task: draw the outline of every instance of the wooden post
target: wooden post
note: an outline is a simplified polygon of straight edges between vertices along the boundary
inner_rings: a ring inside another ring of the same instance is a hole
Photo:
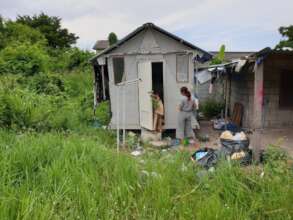
[[[119,114],[120,116],[120,109],[119,104],[120,100],[119,99],[120,89],[118,85],[116,85],[116,109],[117,107],[116,112],[116,124],[117,122],[116,126],[118,127],[116,127],[117,131],[116,129],[117,137],[117,152],[119,152],[120,142],[120,129],[119,125],[120,119]]]
[[[195,63],[196,67],[196,74],[194,75],[196,75],[195,79],[196,78],[195,86],[196,86],[195,90],[196,92],[197,97],[199,93],[199,82],[197,77],[198,71],[198,63],[196,59]],[[199,98],[198,96],[197,98]]]
[[[225,81],[225,130],[227,130],[228,116],[229,100],[229,85],[228,87],[229,82],[229,78],[228,74],[226,74]]]
[[[256,64],[255,68],[254,89],[254,96],[253,117],[254,120],[253,123],[254,132],[252,137],[251,142],[254,152],[254,158],[258,161],[259,157],[259,153],[262,146],[262,131],[264,127],[263,120],[263,111],[264,91],[264,64],[262,63],[258,65]]]
[[[256,66],[255,71],[254,90],[254,122],[253,124],[255,129],[262,129],[263,127],[262,119],[263,109],[264,90],[263,81],[263,63],[261,64]]]
[[[96,75],[95,68],[93,65],[93,85],[94,101],[94,117],[96,113],[97,101],[97,84]]]
[[[123,98],[122,96],[123,107],[122,105],[123,113],[122,117],[123,121],[123,127],[122,125],[123,133],[123,147],[126,147],[126,86],[125,84],[122,88]]]
[[[106,65],[102,65],[101,68],[102,79],[102,83],[103,89],[102,87],[103,91],[103,100],[106,100],[105,85],[105,81],[104,70],[104,66]]]

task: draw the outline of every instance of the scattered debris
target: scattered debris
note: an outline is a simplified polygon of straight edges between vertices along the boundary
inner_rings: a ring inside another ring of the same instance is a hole
[[[265,171],[261,172],[260,177],[261,178],[263,178],[265,173],[263,172]]]
[[[228,131],[225,131],[221,134],[220,139],[230,140],[239,141],[247,140],[247,137],[244,132],[239,132],[234,135],[233,136],[232,132]]]
[[[200,142],[207,142],[211,139],[210,138],[208,134],[201,135],[203,134],[197,134],[196,137]]]
[[[219,159],[221,158],[233,161],[238,161],[241,165],[246,166],[252,163],[252,151],[249,147],[249,140],[244,132],[239,132],[234,135],[229,131],[224,131],[220,137],[221,148],[219,150],[215,150],[210,148],[201,149],[192,154],[191,159],[201,166],[208,170],[216,165]]]
[[[236,152],[231,155],[231,160],[233,161],[237,161],[241,164],[239,165],[245,166],[250,165],[252,162],[252,150],[249,149],[245,151]]]
[[[180,140],[178,139],[173,139],[174,140],[171,140],[170,144],[171,148],[173,146],[179,146],[180,144]]]
[[[232,160],[238,160],[244,157],[245,157],[245,152],[244,151],[240,151],[240,152],[233,153],[231,157]]]
[[[225,119],[219,119],[211,121],[213,122],[213,125],[214,129],[218,130],[222,130],[226,124],[226,123]]]
[[[166,148],[168,146],[168,142],[165,140],[161,140],[159,141],[153,141],[149,142],[153,147],[161,149]]]
[[[135,156],[139,156],[143,154],[144,153],[144,149],[140,146],[138,146],[135,150],[131,152],[131,155]]]
[[[209,169],[214,166],[215,166],[218,161],[218,156],[216,152],[217,152],[216,150],[209,148],[204,148],[206,149],[201,149],[195,152],[191,157],[192,160],[198,162],[196,163],[203,167],[207,169]]]
[[[132,152],[131,151],[131,155],[135,156],[139,156],[143,154],[143,152],[141,151],[136,150]]]

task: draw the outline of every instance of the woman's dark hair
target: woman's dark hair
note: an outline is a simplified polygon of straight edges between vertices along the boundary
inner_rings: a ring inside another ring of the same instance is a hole
[[[181,91],[182,94],[188,98],[188,101],[192,100],[191,99],[191,94],[188,89],[187,87],[181,87],[180,91]]]

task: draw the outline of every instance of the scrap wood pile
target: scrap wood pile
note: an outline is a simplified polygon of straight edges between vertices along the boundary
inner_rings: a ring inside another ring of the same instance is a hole
[[[249,140],[244,132],[235,133],[235,136],[229,131],[225,131],[221,134],[220,139],[221,147],[217,150],[209,148],[200,149],[194,153],[191,157],[191,159],[204,168],[209,169],[215,166],[220,159],[225,159],[231,161],[238,161],[242,165],[247,165],[251,164],[252,160],[252,151],[249,147]]]

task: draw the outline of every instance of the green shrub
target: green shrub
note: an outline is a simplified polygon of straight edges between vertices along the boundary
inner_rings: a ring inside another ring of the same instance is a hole
[[[67,67],[70,71],[71,70],[75,68],[83,68],[87,66],[89,66],[89,60],[93,55],[94,54],[88,51],[84,51],[77,48],[73,48],[68,52],[68,56]]]
[[[203,112],[204,116],[208,118],[211,118],[219,115],[224,108],[225,107],[224,103],[217,101],[213,99],[210,99],[204,102],[204,103],[200,105],[200,111]]]
[[[29,82],[28,83],[29,88],[39,94],[42,93],[49,95],[59,95],[64,93],[65,91],[65,86],[63,78],[59,75],[55,74],[46,74],[42,73],[28,79]]]
[[[1,73],[22,74],[26,76],[31,76],[43,72],[47,72],[48,66],[49,57],[43,47],[37,44],[32,45],[28,43],[24,43],[20,44],[19,43],[11,44],[2,50],[0,51],[0,55]]]
[[[4,27],[1,32],[2,33],[3,41],[1,42],[0,49],[15,43],[16,42],[21,43],[38,44],[43,46],[47,46],[47,41],[45,37],[36,29],[34,29],[28,26],[23,24],[17,23],[10,21],[5,22],[5,23]]]
[[[1,104],[0,111],[0,127],[4,127],[16,130],[23,130],[29,128],[37,130],[49,130],[53,127],[51,121],[47,119],[49,115],[55,114],[58,109],[56,104],[54,104],[55,98],[53,97],[42,95],[36,95],[36,94],[24,89],[16,88],[17,89],[9,90],[5,89],[0,92],[0,100]]]
[[[0,127],[16,130],[20,130],[33,129],[37,131],[64,130],[73,129],[83,122],[77,122],[78,118],[75,112],[79,110],[71,101],[66,100],[62,97],[42,94],[37,94],[27,89],[19,88],[10,89],[6,88],[0,89],[0,100],[1,104],[0,109]]]
[[[94,97],[92,92],[90,92],[81,98],[81,102],[80,104],[81,108],[80,115],[81,121],[92,122],[96,119],[102,125],[108,125],[110,121],[110,115],[109,102],[102,102],[98,104],[98,106],[95,111],[95,115],[94,117],[94,112],[93,103]]]
[[[96,110],[96,117],[99,122],[103,125],[108,125],[110,122],[110,106],[108,101],[100,103],[99,104]]]
[[[93,72],[89,71],[74,70],[74,71],[69,73],[63,74],[63,78],[65,83],[66,93],[70,96],[72,97],[85,96],[90,93],[92,94],[93,85],[92,84],[93,79],[92,78],[92,73]],[[93,98],[91,101],[93,102]]]
[[[93,102],[93,94],[86,84],[77,88],[80,93],[74,95],[67,93],[74,84],[71,84],[71,81],[77,78],[72,76],[76,73],[73,73],[63,75],[45,74],[40,74],[30,77],[22,77],[18,75],[9,74],[1,77],[0,86],[0,127],[3,127],[15,130],[21,130],[32,129],[38,131],[63,130],[77,130],[82,127],[87,126],[97,119],[101,125],[108,125],[110,118],[108,102],[101,103],[96,110],[96,118],[94,117]],[[70,75],[70,79],[66,78]]]
[[[71,71],[75,69],[85,69],[90,68],[89,60],[94,54],[88,51],[84,51],[77,48],[70,48],[72,49],[60,50],[62,49],[56,50],[50,50],[50,53],[52,57],[52,70],[57,71]]]
[[[265,168],[271,172],[276,173],[283,174],[288,170],[286,169],[288,165],[287,162],[289,158],[288,155],[284,149],[282,149],[278,146],[273,145],[269,145],[266,150],[264,154],[264,160]]]

